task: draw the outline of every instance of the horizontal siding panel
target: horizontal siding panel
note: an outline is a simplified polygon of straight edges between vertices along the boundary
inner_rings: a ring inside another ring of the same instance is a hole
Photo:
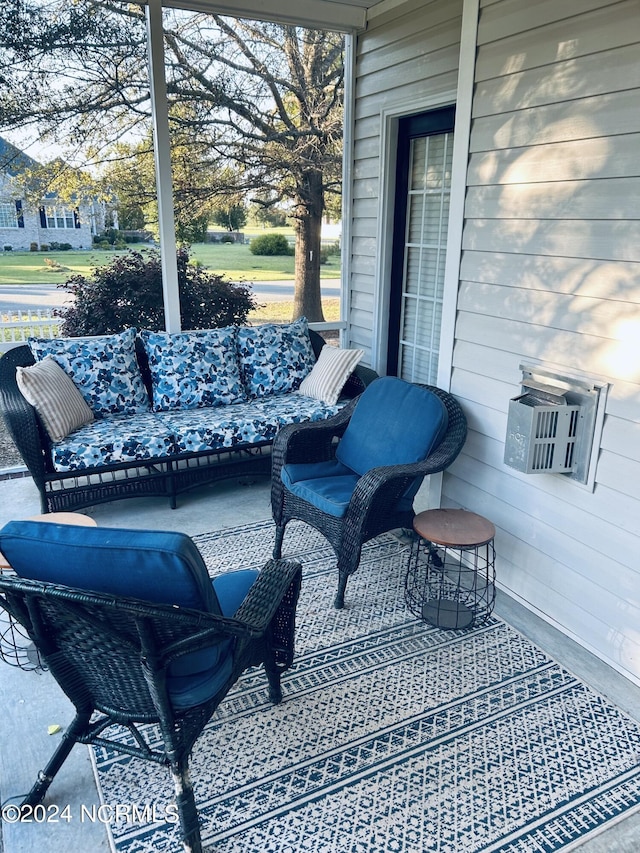
[[[357,238],[376,238],[377,232],[377,219],[370,217],[360,217],[358,218],[354,218],[352,225],[352,237]]]
[[[601,442],[601,447],[611,453],[621,454],[623,451],[624,457],[640,464],[640,408],[637,414],[638,420],[634,422],[615,417],[608,416],[605,420]]]
[[[629,308],[627,303],[565,294],[558,294],[535,291],[526,291],[516,288],[505,288],[482,284],[462,282],[459,294],[459,309],[513,320],[593,336],[614,337],[617,326],[627,319]]]
[[[361,141],[367,141],[373,137],[379,145],[380,123],[380,117],[374,115],[358,122],[354,127],[354,138],[356,151]]]
[[[571,101],[637,87],[640,83],[640,70],[637,58],[639,45],[633,44],[621,48],[525,71],[481,82],[476,88],[473,110],[476,117],[509,112],[551,104],[561,101]]]
[[[358,279],[357,284],[357,289],[353,289],[356,287],[356,282],[352,282],[351,299],[350,304],[354,310],[359,311],[363,314],[373,315],[374,307],[374,302],[373,293],[368,291],[364,284],[363,277],[354,276],[353,279]],[[368,285],[369,290],[373,291],[373,283],[369,280]]]
[[[359,159],[353,162],[353,175],[354,181],[358,181],[372,178],[379,179],[379,158],[376,156],[363,159]]]
[[[369,158],[375,158],[379,157],[380,149],[380,141],[379,136],[376,135],[359,140],[354,147],[354,161],[363,160]]]
[[[503,115],[475,118],[472,124],[470,148],[472,152],[555,143],[571,140],[594,138],[640,132],[640,111],[638,107],[638,93],[633,91],[615,93],[528,109]]]
[[[357,253],[353,253],[351,266],[354,273],[371,277],[372,279],[375,277],[376,269],[376,262],[375,253],[367,254]]]
[[[462,0],[434,0],[430,2],[423,0],[411,0],[407,4],[391,9],[388,15],[374,17],[369,23],[367,31],[358,38],[358,60],[364,62],[368,53],[392,48],[396,43],[411,39],[419,28],[424,34],[425,42],[428,41],[430,29],[438,28],[447,22],[455,29],[459,30],[462,11]]]
[[[462,257],[460,276],[462,280],[549,292],[566,293],[633,302],[637,300],[640,277],[640,263],[611,262],[574,258],[546,257],[539,255],[519,255],[508,253],[494,253],[465,251]]]
[[[496,524],[527,542],[533,543],[542,554],[555,557],[564,564],[588,573],[595,570],[601,584],[609,582],[597,571],[605,557],[611,559],[625,567],[626,588],[630,593],[640,581],[637,556],[633,548],[639,534],[639,520],[625,528],[615,520],[608,519],[604,498],[581,487],[562,475],[534,474],[526,475],[509,468],[502,461],[503,445],[471,433],[455,469],[456,476],[466,482],[469,488],[477,487],[484,493],[505,502],[503,514],[492,519]],[[623,498],[628,505],[634,503],[632,495]],[[640,585],[635,588],[635,598],[640,598]],[[577,500],[567,499],[572,492]],[[583,498],[577,506],[579,494]],[[480,479],[475,472],[482,471]]]
[[[415,23],[412,31],[407,38],[394,44],[388,45],[377,51],[366,54],[361,59],[359,67],[359,75],[364,78],[372,74],[390,70],[397,66],[410,62],[416,62],[429,61],[429,57],[440,51],[449,51],[453,48],[458,53],[460,21],[456,19],[435,27],[431,27],[426,31],[420,26]]]
[[[593,492],[563,475],[533,474],[528,476],[504,465],[504,441],[494,437],[506,435],[506,414],[501,417],[496,410],[468,400],[456,389],[456,395],[469,419],[470,429],[469,437],[462,454],[460,473],[468,471],[470,482],[489,488],[487,477],[493,478],[492,470],[496,470],[496,475],[508,477],[509,481],[496,485],[496,494],[501,494],[500,490],[516,488],[510,480],[517,481],[517,493],[508,498],[527,511],[542,513],[541,518],[555,518],[555,503],[574,508],[577,519],[583,519],[590,530],[594,525],[606,525],[599,534],[604,542],[616,537],[619,530],[634,538],[640,536],[640,516],[637,511],[637,504],[631,497],[620,490],[598,482]],[[481,477],[471,474],[475,459],[480,460],[488,469],[482,468]],[[474,424],[498,425],[498,430],[475,429]],[[630,564],[637,567],[637,561]],[[597,519],[592,524],[591,517]]]
[[[456,90],[457,78],[457,69],[426,80],[416,80],[413,75],[404,80],[400,93],[394,90],[382,92],[366,97],[359,98],[356,103],[355,110],[356,121],[374,115],[379,115],[382,109],[396,107],[399,102],[405,106],[407,115],[415,111],[417,105],[421,104],[426,91],[433,97],[449,97],[449,93]]]
[[[354,220],[365,219],[376,219],[377,207],[369,197],[358,197],[353,200],[352,207],[352,211]]]
[[[360,179],[354,182],[352,195],[353,199],[358,199],[362,198],[371,199],[377,201],[379,189],[379,179],[377,175],[376,178]]]
[[[616,358],[616,345],[601,338],[594,338],[584,334],[547,328],[543,325],[522,322],[507,318],[494,317],[461,311],[458,316],[456,335],[458,339],[486,345],[486,341],[498,342],[505,352],[519,355],[524,360],[533,359],[548,366],[602,376],[615,382],[614,392],[620,380],[629,381],[629,371],[637,373],[638,366]],[[628,407],[632,405],[630,396],[627,400]],[[635,387],[630,381],[628,387]]]
[[[484,344],[471,343],[458,339],[455,343],[453,357],[453,366],[470,371],[471,375],[479,374],[492,377],[506,383],[519,383],[521,374],[519,367],[520,359],[517,354],[506,353],[495,346],[490,346],[488,342]]]
[[[537,2],[525,4],[520,0],[504,0],[504,2],[493,4],[487,7],[481,6],[478,29],[477,42],[479,46],[534,30],[545,24],[576,17],[587,12],[609,5],[614,5],[617,0],[543,0],[537,0]]]
[[[520,184],[547,181],[575,181],[604,178],[625,178],[640,175],[640,133],[616,136],[582,139],[524,148],[507,149],[473,154],[470,159],[467,181],[469,186],[496,184]]]
[[[457,76],[458,56],[458,47],[457,46],[430,53],[423,53],[414,59],[396,63],[392,68],[359,78],[356,87],[356,97],[360,100],[373,96],[378,96],[386,92],[403,87],[403,97],[407,94],[406,89],[407,81],[421,81],[446,76]]]
[[[563,59],[574,58],[629,44],[637,38],[637,32],[630,24],[638,15],[637,0],[617,1],[611,4],[599,3],[597,8],[584,12],[577,17],[537,27],[535,31],[529,30],[500,41],[493,41],[488,48],[479,50],[475,70],[476,80],[480,81],[525,70],[537,66],[548,65]]]
[[[603,450],[600,455],[598,462],[597,475],[598,482],[601,482],[608,487],[633,498],[640,502],[640,462],[619,453],[613,453]],[[635,558],[637,560],[637,542]]]
[[[628,177],[585,181],[543,182],[531,184],[473,187],[468,189],[465,208],[466,216],[470,218],[509,219],[578,219],[587,220],[610,219],[640,219],[640,178]]]
[[[463,234],[463,249],[480,250],[487,252],[510,252],[596,259],[640,262],[640,241],[638,237],[638,223],[630,221],[576,220],[541,220],[512,219],[508,220],[471,220],[466,222]]]

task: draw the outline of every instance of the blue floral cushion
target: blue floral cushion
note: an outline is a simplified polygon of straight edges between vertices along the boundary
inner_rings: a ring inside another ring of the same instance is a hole
[[[73,380],[97,419],[116,414],[132,414],[149,410],[149,398],[139,370],[135,354],[136,329],[128,329],[118,334],[85,338],[60,338],[52,339],[30,338],[28,342],[35,359],[39,361],[50,355]]]
[[[167,432],[174,434],[175,452],[179,454],[200,452],[237,447],[241,445],[271,442],[281,426],[290,423],[323,420],[339,411],[339,406],[331,406],[316,399],[298,394],[272,395],[254,401],[236,404],[230,409],[219,407],[215,409],[160,413],[156,416],[165,422]]]
[[[140,461],[172,455],[174,451],[173,436],[159,416],[151,412],[134,415],[115,416],[94,421],[90,424],[76,430],[61,441],[54,443],[51,448],[53,465],[57,472],[80,471],[98,466],[110,465]]]
[[[173,334],[143,330],[140,334],[147,352],[152,380],[153,404],[154,411],[166,411],[226,405],[246,399],[241,381],[236,352],[236,342],[237,330],[233,327],[217,329],[192,331]]]
[[[255,398],[297,390],[303,380],[311,371],[315,363],[315,357],[309,336],[307,319],[303,317],[287,325],[267,324],[255,327],[241,327],[238,331],[238,352],[243,381],[248,395]]]

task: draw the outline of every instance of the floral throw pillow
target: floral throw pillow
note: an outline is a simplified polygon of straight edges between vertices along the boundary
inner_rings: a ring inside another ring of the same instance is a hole
[[[119,334],[82,338],[63,338],[51,339],[31,338],[28,342],[36,361],[40,361],[50,355],[73,380],[96,418],[103,418],[115,414],[132,414],[149,410],[149,399],[138,366],[135,354],[136,329],[128,329]]]
[[[279,394],[297,390],[303,380],[311,371],[315,362],[315,357],[309,336],[307,320],[303,317],[288,325],[266,324],[255,327],[241,327],[238,331],[238,352],[243,381],[248,395],[254,399],[272,394]]]
[[[154,411],[164,411],[219,406],[245,400],[236,354],[236,329],[232,327],[192,331],[172,334],[142,330],[141,335],[148,357],[152,381]]]

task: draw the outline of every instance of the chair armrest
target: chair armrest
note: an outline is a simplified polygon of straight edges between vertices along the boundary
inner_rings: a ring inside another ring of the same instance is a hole
[[[0,408],[8,430],[36,484],[42,490],[46,471],[45,462],[48,452],[45,439],[35,409],[28,403],[19,390],[16,379],[16,367],[21,366],[30,366],[35,362],[29,346],[23,345],[9,350],[0,357]]]
[[[341,396],[350,399],[358,395],[364,391],[368,385],[372,383],[375,379],[379,378],[379,374],[371,368],[358,364],[353,371],[347,380],[343,389]]]
[[[356,404],[355,399],[348,403],[335,415],[324,420],[286,425],[279,430],[273,443],[272,454],[274,469],[280,470],[282,465],[286,464],[321,461],[326,461],[333,456],[332,446],[334,438],[341,437],[346,429]]]
[[[262,569],[233,618],[249,628],[255,636],[260,636],[268,628],[281,604],[293,586],[295,594],[295,603],[299,589],[302,568],[300,563],[283,559],[268,561]]]

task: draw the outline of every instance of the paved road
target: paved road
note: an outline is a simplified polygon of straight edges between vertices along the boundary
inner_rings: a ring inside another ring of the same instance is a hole
[[[70,295],[52,284],[28,285],[0,285],[0,308],[6,310],[19,310],[45,308],[61,306],[70,301]],[[252,290],[258,302],[289,301],[293,299],[294,288],[292,281],[270,281],[268,282],[257,282],[252,285]],[[322,295],[327,298],[340,297],[340,279],[324,279],[321,284]]]

